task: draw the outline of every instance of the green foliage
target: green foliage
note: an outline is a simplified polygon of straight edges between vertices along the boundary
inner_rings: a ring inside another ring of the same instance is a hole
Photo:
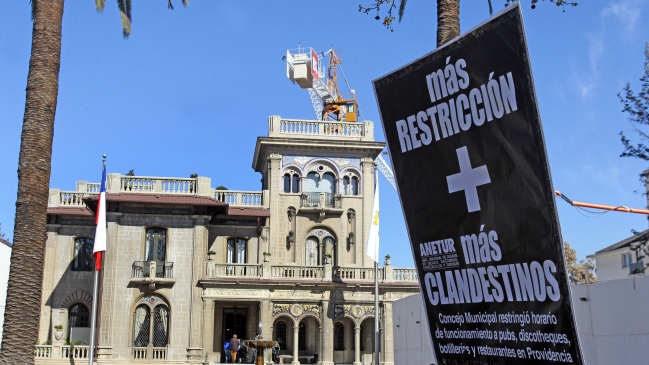
[[[217,187],[216,186],[215,190],[228,190],[228,188],[224,186],[221,185]]]
[[[621,153],[620,157],[634,157],[645,161],[649,161],[649,147],[645,146],[649,139],[649,133],[646,129],[649,124],[649,41],[645,46],[645,55],[644,74],[640,79],[641,85],[641,89],[639,93],[635,95],[628,82],[622,93],[618,93],[618,97],[623,105],[623,112],[627,113],[629,121],[632,123],[634,130],[640,142],[634,146],[629,138],[622,132],[620,132],[621,140],[625,150]]]
[[[596,283],[597,279],[594,274],[595,264],[592,258],[583,259],[578,262],[576,252],[570,245],[568,242],[564,242],[564,252],[569,281],[571,285],[579,284]]]
[[[192,173],[190,176],[190,178],[197,178],[198,176],[198,174],[196,173]]]
[[[385,259],[390,259],[391,257],[389,254],[385,256]]]
[[[53,327],[57,330],[62,330],[63,328],[63,326],[61,325],[56,325]]]
[[[399,4],[397,5],[397,0],[371,0],[374,2],[368,6],[359,5],[359,12],[366,14],[370,14],[372,12],[376,12],[375,20],[379,20],[383,19],[383,24],[390,32],[394,31],[393,24],[395,18],[393,15],[393,11],[397,10],[398,17],[398,21],[401,22],[405,12],[405,7],[408,0],[399,0]],[[565,6],[574,7],[578,5],[577,2],[564,0],[547,0],[560,8],[561,6],[565,13]],[[492,0],[487,0],[489,9],[489,15],[493,14]],[[504,6],[508,6],[519,0],[505,0]],[[539,0],[531,0],[531,9],[535,9]],[[384,10],[387,6],[387,15],[381,17],[381,8],[383,5]],[[436,0],[439,1],[460,1],[458,0]]]
[[[117,0],[122,26],[123,36],[126,40],[128,38],[131,32],[131,27],[132,15],[131,17],[132,0]],[[105,0],[95,0],[95,3],[97,12],[102,13],[105,7]],[[168,0],[168,9],[173,10],[174,8],[172,2],[172,0]],[[189,3],[189,0],[182,0],[183,6],[187,7]],[[33,4],[33,0],[29,0],[32,2],[32,20],[34,9]]]
[[[269,252],[263,252],[263,255],[266,256],[271,256],[271,253]]]
[[[124,176],[135,176],[134,169],[132,169]]]
[[[209,255],[215,255],[216,253],[215,251],[211,250],[210,250],[206,253]]]

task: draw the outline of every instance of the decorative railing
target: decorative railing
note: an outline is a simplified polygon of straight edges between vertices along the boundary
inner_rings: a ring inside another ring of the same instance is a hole
[[[61,191],[59,197],[60,195],[59,206],[86,206],[82,199],[92,194],[81,192],[73,192]]]
[[[271,278],[287,278],[310,279],[323,279],[323,266],[271,266]]]
[[[130,176],[121,176],[120,191],[123,192],[133,192],[144,193],[148,192],[152,193],[173,194],[195,194],[197,191],[197,179],[193,178],[168,178],[152,177]]]
[[[348,280],[374,280],[375,276],[374,268],[364,268],[342,267],[336,267],[333,271],[333,275],[335,279]],[[385,277],[384,274],[384,268],[381,268],[378,270],[379,274],[379,281],[383,281]]]
[[[35,353],[35,357],[36,359],[45,358],[52,358],[53,351],[52,346],[53,345],[36,345]]]
[[[304,208],[315,207],[336,208],[341,209],[341,204],[342,198],[341,194],[326,193],[316,192],[306,192],[301,194],[301,207]]]
[[[364,131],[363,124],[359,123],[339,122],[324,122],[321,124],[323,129],[323,134],[327,136],[350,137],[362,137]]]
[[[152,360],[164,360],[166,359],[166,355],[167,349],[163,347],[164,348],[155,348],[155,346],[152,350]]]
[[[167,348],[165,347],[133,347],[133,360],[166,360]]]
[[[132,265],[132,278],[146,278],[151,277],[151,269],[154,265],[151,264],[155,262],[155,277],[160,278],[173,279],[173,262],[163,262],[141,261],[135,261]]]
[[[263,197],[262,192],[243,191],[227,190],[219,190],[213,189],[213,195],[214,199],[218,200],[227,204],[234,206],[262,206],[263,202],[262,197]]]
[[[147,348],[145,347],[134,347],[133,350],[133,359],[136,360],[146,360],[147,358]]]
[[[285,119],[273,115],[269,119],[269,136],[299,137],[308,137],[321,136],[325,138],[338,138],[360,140],[373,140],[373,123],[369,121],[359,122],[346,122]]]
[[[86,186],[86,191],[89,193],[100,193],[101,185],[100,183],[88,183]]]
[[[79,345],[71,346],[67,345],[62,347],[62,358],[83,359],[88,359],[89,353],[89,345]]]
[[[396,281],[417,281],[417,274],[416,269],[412,268],[413,269],[406,269],[397,268],[393,269],[393,280]]]
[[[262,270],[261,265],[255,264],[215,264],[214,271],[214,276],[219,277],[262,277]]]

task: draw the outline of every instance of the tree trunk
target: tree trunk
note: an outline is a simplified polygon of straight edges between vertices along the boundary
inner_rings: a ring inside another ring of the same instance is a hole
[[[459,4],[460,0],[437,0],[437,48],[460,35]]]
[[[16,205],[14,236],[5,313],[3,337],[0,352],[0,364],[33,364],[35,345],[37,341],[42,297],[42,283],[46,234],[47,205],[49,194],[53,132],[58,92],[58,78],[60,66],[62,17],[64,0],[33,0],[33,29],[31,54],[26,91],[26,102],[20,148],[18,172],[18,195]]]

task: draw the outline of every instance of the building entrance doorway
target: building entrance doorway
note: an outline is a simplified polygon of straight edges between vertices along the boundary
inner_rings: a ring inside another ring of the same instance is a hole
[[[229,363],[230,357],[229,341],[235,333],[241,341],[247,338],[246,328],[247,326],[247,308],[224,308],[222,321],[223,327],[222,334],[223,332],[222,344],[225,356],[225,361]]]

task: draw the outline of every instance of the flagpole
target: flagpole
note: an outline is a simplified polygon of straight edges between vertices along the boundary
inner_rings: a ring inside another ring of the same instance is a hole
[[[379,273],[378,269],[379,251],[379,247],[378,242],[375,246],[374,260],[375,278],[375,336],[375,365],[380,365],[379,356],[380,349],[379,344],[380,335],[379,326],[379,294],[378,281]],[[375,189],[378,188],[378,177],[377,170],[375,167],[375,182],[376,186]]]
[[[92,308],[91,318],[90,339],[88,363],[89,365],[93,364],[95,354],[96,338],[98,297],[99,281],[99,274],[103,257],[102,252],[94,252],[95,263]],[[103,155],[102,180],[104,180],[106,165],[106,155]],[[105,226],[100,228],[98,223],[96,230],[102,229],[106,229],[105,222],[98,222]],[[101,203],[101,197],[98,201],[98,210]],[[105,180],[101,183],[105,185]],[[105,207],[101,207],[101,209],[105,209]],[[99,210],[96,214],[100,214]]]
[[[379,275],[378,266],[378,262],[374,261],[375,273],[375,350],[375,365],[379,365],[379,333],[380,335],[379,328],[379,304],[378,281],[378,273]],[[377,258],[378,256],[378,245],[377,247]]]

